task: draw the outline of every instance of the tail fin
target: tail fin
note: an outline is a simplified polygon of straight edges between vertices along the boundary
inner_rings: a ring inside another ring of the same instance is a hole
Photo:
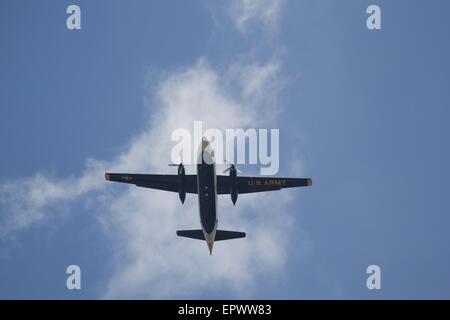
[[[230,231],[222,230],[217,230],[216,233],[214,241],[229,240],[239,238],[243,238],[247,235],[243,232]],[[205,240],[204,234],[202,230],[180,230],[176,232],[178,236],[184,237],[201,240]]]

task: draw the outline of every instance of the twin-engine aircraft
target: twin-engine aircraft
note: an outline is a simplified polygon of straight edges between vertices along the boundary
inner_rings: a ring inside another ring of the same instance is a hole
[[[235,204],[239,194],[279,190],[285,188],[311,186],[313,181],[309,178],[286,178],[264,177],[249,177],[237,176],[238,171],[232,163],[223,173],[229,172],[229,176],[216,175],[214,152],[208,140],[203,136],[199,149],[197,161],[197,175],[186,175],[182,162],[178,166],[178,174],[174,175],[158,174],[105,173],[105,180],[133,184],[137,186],[175,192],[179,193],[180,200],[183,204],[187,193],[198,194],[200,219],[202,229],[194,230],[180,230],[176,232],[178,236],[206,241],[210,254],[212,254],[214,241],[227,240],[246,237],[244,232],[218,230],[217,195],[230,194],[233,204]]]

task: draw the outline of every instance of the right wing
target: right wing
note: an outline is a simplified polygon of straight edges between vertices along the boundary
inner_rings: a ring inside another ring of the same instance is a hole
[[[308,178],[290,178],[268,177],[253,177],[239,176],[234,179],[236,179],[236,185],[238,193],[239,194],[273,191],[280,190],[284,188],[303,187],[312,186],[312,179]],[[217,194],[229,194],[231,190],[231,180],[230,176],[217,175]]]
[[[179,192],[179,175],[157,174],[138,174],[116,173],[105,173],[105,180],[132,184],[141,187],[156,189],[175,192]],[[185,189],[186,193],[197,193],[197,175],[185,175]]]

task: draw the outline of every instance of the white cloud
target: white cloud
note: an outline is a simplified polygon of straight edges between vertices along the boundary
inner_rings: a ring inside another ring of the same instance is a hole
[[[283,0],[233,0],[229,10],[229,14],[238,30],[245,33],[252,25],[259,25],[269,30],[273,29],[276,25],[279,19],[282,4]]]
[[[285,261],[285,247],[289,230],[289,217],[285,208],[289,198],[289,194],[247,197],[241,196],[236,207],[232,206],[229,197],[219,196],[219,209],[221,228],[248,231],[248,238],[244,241],[237,240],[217,243],[212,258],[208,254],[205,243],[188,239],[180,239],[175,236],[175,229],[199,228],[198,207],[196,196],[189,196],[185,204],[181,205],[176,194],[133,188],[125,190],[121,188],[122,195],[112,201],[108,210],[111,214],[108,226],[127,244],[117,261],[121,261],[108,287],[106,297],[187,297],[207,291],[215,286],[224,287],[240,294],[250,294],[256,277],[278,273]],[[268,113],[269,108],[261,110],[256,103],[271,96],[270,92],[255,90],[253,102],[247,95],[247,82],[241,81],[244,76],[259,83],[261,87],[267,85],[266,81],[276,81],[279,68],[272,68],[271,76],[261,77],[261,72],[255,72],[256,66],[251,67],[234,65],[228,70],[221,72],[212,68],[201,59],[197,64],[169,75],[157,87],[154,102],[158,107],[158,111],[151,124],[150,129],[134,142],[130,150],[120,157],[127,166],[115,165],[121,171],[128,170],[131,163],[147,163],[151,157],[149,167],[142,166],[138,169],[150,172],[164,170],[169,159],[171,146],[168,142],[171,132],[178,128],[192,129],[194,120],[202,120],[206,127],[228,128],[252,126],[255,121],[260,123],[258,114]],[[229,70],[237,68],[243,70],[240,74]],[[268,65],[260,65],[261,70],[266,70]],[[133,150],[147,150],[147,152],[133,152]]]
[[[286,210],[292,193],[287,192],[240,196],[236,208],[227,196],[219,196],[220,228],[246,231],[249,238],[216,243],[213,256],[209,256],[204,242],[176,237],[175,230],[189,228],[199,228],[198,205],[195,195],[189,195],[185,204],[181,205],[177,194],[125,185],[105,182],[103,178],[104,167],[108,167],[109,171],[130,172],[168,172],[167,164],[170,160],[170,134],[176,127],[192,130],[194,120],[202,120],[205,127],[230,128],[274,124],[276,115],[270,115],[275,102],[273,91],[264,88],[275,88],[280,81],[279,72],[280,64],[277,60],[266,63],[234,64],[226,70],[217,70],[201,59],[195,64],[167,75],[155,86],[151,102],[154,115],[146,130],[131,141],[127,150],[109,162],[88,160],[85,172],[81,176],[60,180],[47,178],[40,173],[31,178],[5,184],[0,187],[1,219],[1,235],[5,236],[15,231],[27,228],[57,213],[56,207],[63,203],[70,204],[71,200],[83,201],[94,198],[99,205],[97,214],[105,232],[114,247],[114,272],[105,288],[105,298],[149,298],[190,297],[194,294],[201,294],[216,287],[227,288],[239,297],[251,295],[257,279],[274,278],[279,274],[286,260],[286,250],[292,225],[291,216]]]

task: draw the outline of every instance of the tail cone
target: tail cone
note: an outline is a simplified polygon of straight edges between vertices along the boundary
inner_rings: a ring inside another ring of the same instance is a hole
[[[212,255],[213,245],[213,243],[207,243],[210,254],[211,255]]]

